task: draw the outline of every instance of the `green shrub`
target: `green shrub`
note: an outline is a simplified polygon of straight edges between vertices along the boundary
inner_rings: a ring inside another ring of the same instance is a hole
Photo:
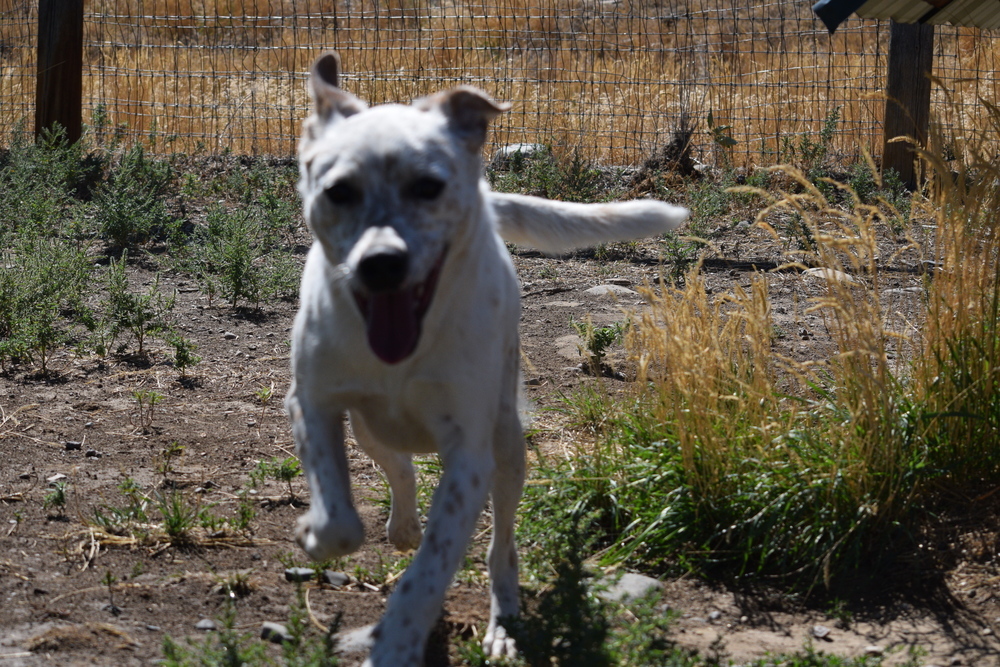
[[[53,351],[75,334],[77,329],[91,322],[91,313],[84,304],[83,296],[92,269],[84,251],[69,245],[57,238],[38,236],[19,236],[0,258],[0,367],[13,362],[31,361],[39,363],[43,372],[47,372],[47,361]]]
[[[175,305],[176,295],[164,295],[159,286],[159,273],[155,276],[153,282],[145,292],[133,292],[129,287],[127,274],[128,258],[126,253],[119,260],[111,259],[105,280],[106,296],[102,303],[103,319],[100,326],[99,347],[98,352],[110,351],[122,333],[131,333],[136,342],[137,347],[136,354],[141,356],[146,354],[145,343],[148,337],[169,329],[166,318]],[[123,343],[115,351],[121,353],[126,349]]]
[[[95,197],[95,217],[101,235],[113,249],[127,249],[146,242],[155,234],[165,234],[169,229],[170,217],[165,207],[164,196],[172,179],[172,172],[169,165],[146,158],[142,145],[136,144],[123,157]]]
[[[292,294],[297,286],[298,271],[288,247],[282,243],[274,226],[274,213],[253,204],[231,212],[220,205],[209,210],[206,226],[199,231],[191,264],[204,290],[211,295],[219,292],[233,308],[243,301],[258,309],[263,300]]]

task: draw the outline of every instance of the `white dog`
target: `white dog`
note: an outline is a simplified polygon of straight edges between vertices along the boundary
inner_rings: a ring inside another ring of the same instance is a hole
[[[305,218],[315,240],[305,266],[292,342],[293,383],[285,402],[311,493],[310,510],[299,522],[297,540],[314,560],[349,554],[360,547],[365,531],[353,506],[344,445],[344,416],[348,413],[358,444],[385,470],[393,493],[387,536],[399,550],[420,547],[389,600],[383,619],[371,632],[372,649],[366,666],[413,667],[422,664],[425,644],[488,496],[492,497],[493,531],[488,560],[491,583],[491,615],[483,646],[489,655],[514,655],[515,645],[498,620],[518,612],[518,582],[514,522],[525,473],[524,445],[517,410],[519,386],[519,283],[502,239],[553,251],[654,234],[676,228],[688,215],[685,209],[650,200],[594,205],[562,203],[532,197],[492,193],[481,179],[481,153],[489,121],[507,108],[474,88],[461,87],[404,105],[368,106],[339,87],[339,58],[327,53],[313,64],[310,80],[314,111],[304,124],[299,154]],[[421,537],[411,454],[434,452],[441,457],[444,470]]]

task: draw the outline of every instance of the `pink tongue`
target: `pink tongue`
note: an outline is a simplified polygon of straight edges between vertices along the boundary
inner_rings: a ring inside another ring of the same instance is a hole
[[[385,363],[394,364],[403,360],[413,353],[417,345],[420,334],[420,324],[417,314],[417,308],[412,289],[408,290],[397,290],[372,294],[368,297],[366,318],[368,342],[374,353]]]

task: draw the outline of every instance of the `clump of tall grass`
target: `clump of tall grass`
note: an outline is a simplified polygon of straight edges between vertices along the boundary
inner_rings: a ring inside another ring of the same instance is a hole
[[[994,483],[1000,478],[1000,305],[1000,169],[984,141],[1000,135],[1000,109],[984,100],[979,100],[988,112],[987,123],[977,134],[981,139],[961,140],[971,134],[956,128],[952,137],[936,131],[927,150],[919,151],[923,164],[933,180],[934,192],[928,211],[936,231],[927,298],[927,316],[919,339],[920,353],[915,362],[913,393],[926,410],[923,428],[928,443],[930,464],[954,485]],[[953,162],[942,157],[950,153],[956,154]]]
[[[902,326],[884,298],[879,259],[879,235],[899,231],[898,211],[885,200],[866,203],[849,187],[826,179],[821,189],[797,168],[780,168],[789,191],[754,192],[766,200],[756,224],[774,232],[773,221],[795,216],[813,243],[792,254],[787,269],[812,267],[825,282],[821,294],[810,299],[806,312],[821,315],[835,343],[829,354],[803,363],[783,358],[772,349],[772,322],[765,275],[755,277],[750,288],[719,297],[710,295],[696,269],[679,288],[664,285],[648,294],[650,311],[635,318],[628,342],[640,375],[634,395],[619,400],[599,391],[572,398],[567,409],[576,416],[599,415],[595,447],[543,471],[546,479],[529,488],[526,507],[531,516],[587,516],[607,560],[625,559],[657,568],[676,564],[733,578],[764,576],[801,588],[854,586],[884,572],[883,568],[915,545],[914,537],[940,501],[939,488],[996,483],[1000,477],[1000,396],[998,385],[1000,290],[1000,171],[974,141],[962,147],[958,169],[941,158],[943,141],[937,136],[929,149],[919,151],[929,179],[925,197],[914,197],[912,217],[936,227],[935,239],[921,249],[933,255],[936,268],[925,280],[925,296],[912,319]],[[545,529],[525,521],[526,542],[545,548]],[[1000,111],[992,107],[992,132],[1000,132]]]

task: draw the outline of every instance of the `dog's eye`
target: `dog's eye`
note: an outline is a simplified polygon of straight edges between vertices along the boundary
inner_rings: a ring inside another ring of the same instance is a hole
[[[443,190],[445,186],[444,181],[431,177],[423,177],[412,182],[407,190],[407,195],[412,198],[429,201],[437,198]]]
[[[336,205],[350,205],[355,204],[361,201],[361,192],[355,186],[345,182],[337,182],[325,190],[325,193],[330,202]]]

